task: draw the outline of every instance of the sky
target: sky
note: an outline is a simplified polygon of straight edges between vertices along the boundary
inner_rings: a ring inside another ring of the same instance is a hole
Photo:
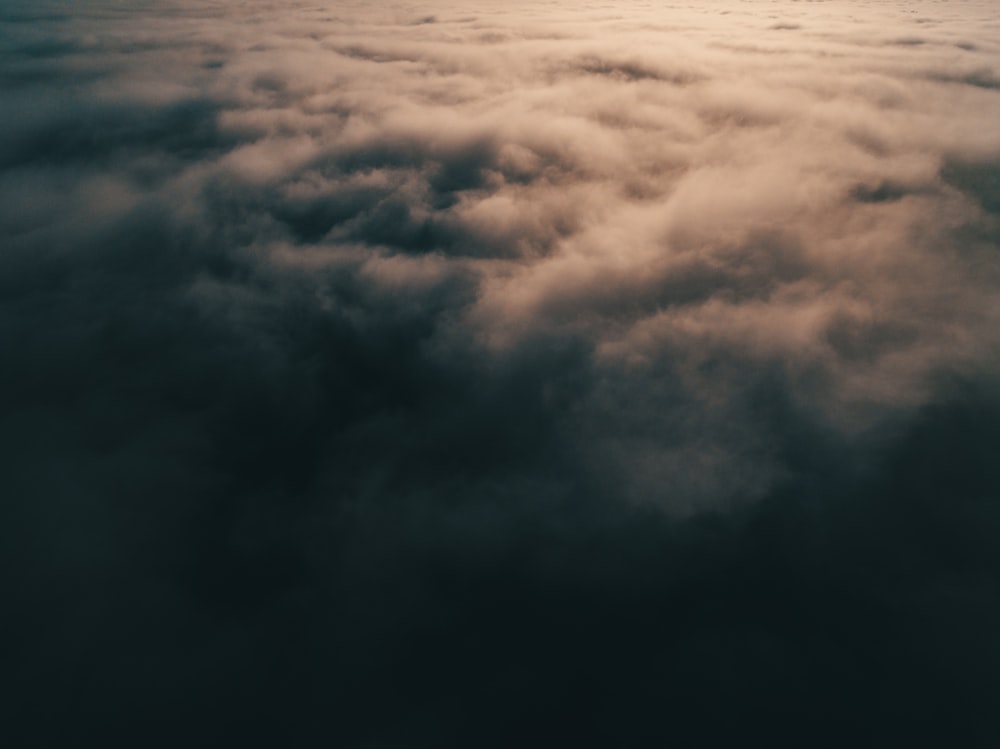
[[[1000,151],[1000,8],[994,0],[765,0],[403,3],[278,0],[6,0],[0,9],[0,533],[4,682],[0,738],[9,747],[639,747],[1000,746]]]

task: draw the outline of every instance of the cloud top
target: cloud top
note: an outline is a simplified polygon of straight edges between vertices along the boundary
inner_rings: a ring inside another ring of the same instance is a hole
[[[20,716],[68,710],[91,735],[128,736],[130,711],[139,726],[174,708],[215,738],[238,735],[239,704],[275,707],[258,728],[315,742],[318,703],[341,704],[345,746],[502,744],[520,731],[566,731],[628,744],[703,731],[716,704],[763,731],[770,699],[798,705],[810,727],[846,706],[833,738],[931,703],[942,717],[925,735],[996,736],[983,707],[998,685],[995,637],[972,621],[1000,622],[987,582],[1000,568],[983,530],[998,530],[995,468],[1000,300],[1000,26],[991,3],[729,2],[663,4],[278,4],[15,2],[0,10],[0,238],[0,372],[9,546],[24,575],[10,601],[27,613],[14,634],[28,641]],[[120,687],[146,672],[162,675],[148,705]],[[506,704],[516,718],[492,739],[481,735]],[[660,703],[676,706],[670,726],[651,719]],[[957,684],[952,703],[924,684]],[[590,716],[567,729],[568,716],[587,703]]]

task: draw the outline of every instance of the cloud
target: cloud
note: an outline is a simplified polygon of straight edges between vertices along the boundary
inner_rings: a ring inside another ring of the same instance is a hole
[[[14,4],[0,13],[0,91],[8,121],[0,136],[0,391],[4,561],[10,573],[4,630],[20,689],[5,710],[27,745],[283,743],[394,746],[692,743],[729,746],[735,738],[839,746],[865,735],[880,743],[994,745],[1000,611],[990,586],[997,576],[997,395],[1000,114],[992,8],[970,0],[955,7],[720,3],[691,7],[513,5],[333,7],[293,3]]]

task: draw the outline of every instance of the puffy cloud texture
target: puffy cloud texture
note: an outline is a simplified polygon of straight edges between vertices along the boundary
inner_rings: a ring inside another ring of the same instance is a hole
[[[1000,473],[1000,19],[992,2],[805,2],[396,4],[12,1],[0,9],[0,347],[0,443],[7,624],[17,695],[4,706],[20,746],[289,744],[297,746],[728,745],[996,746],[1000,692]]]

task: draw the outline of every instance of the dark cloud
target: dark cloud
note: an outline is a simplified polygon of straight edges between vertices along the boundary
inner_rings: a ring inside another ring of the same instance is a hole
[[[1000,688],[998,345],[998,99],[991,8],[971,1],[931,23],[901,7],[807,5],[674,9],[475,5],[464,9],[177,2],[128,7],[113,3],[16,3],[0,12],[0,90],[7,122],[0,136],[0,473],[5,685],[0,731],[9,746],[456,746],[565,745],[995,746]]]

